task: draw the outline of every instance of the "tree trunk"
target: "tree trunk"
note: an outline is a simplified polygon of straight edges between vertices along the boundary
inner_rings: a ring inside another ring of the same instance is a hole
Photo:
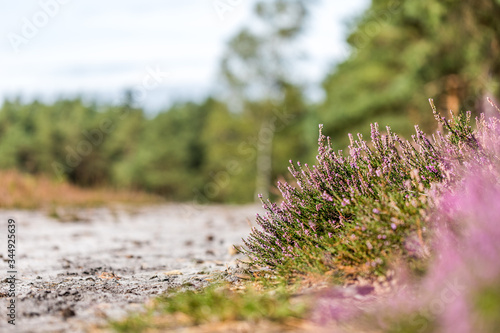
[[[272,148],[275,129],[273,125],[267,122],[263,122],[259,131],[257,148],[256,167],[256,188],[255,199],[257,200],[259,193],[265,198],[269,198],[269,190],[271,185],[272,163]]]

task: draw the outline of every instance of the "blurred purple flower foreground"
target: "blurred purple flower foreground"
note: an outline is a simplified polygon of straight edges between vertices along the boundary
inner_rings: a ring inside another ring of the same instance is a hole
[[[332,293],[324,295],[314,315],[321,322],[332,320],[338,322],[337,329],[343,331],[412,332],[500,332],[500,119],[495,117],[487,118],[482,116],[477,121],[477,127],[470,139],[471,145],[442,146],[444,156],[440,167],[448,179],[434,188],[431,225],[433,233],[432,244],[432,259],[423,277],[399,277],[398,290],[386,296],[370,295],[360,308],[359,297],[353,297],[351,301]]]

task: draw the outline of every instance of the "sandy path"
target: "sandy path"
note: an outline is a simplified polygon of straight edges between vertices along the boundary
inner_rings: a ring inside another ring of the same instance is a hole
[[[137,309],[148,299],[173,287],[185,284],[198,286],[206,283],[207,273],[226,270],[229,265],[234,267],[236,256],[228,250],[232,244],[241,244],[241,239],[250,232],[249,222],[254,220],[255,213],[261,211],[258,206],[227,207],[220,206],[189,208],[173,205],[152,206],[132,210],[103,208],[72,211],[65,218],[71,221],[63,222],[47,217],[43,212],[29,211],[0,211],[0,252],[2,256],[0,292],[0,332],[84,332],[89,325],[103,323],[109,318],[118,318],[130,310]],[[16,266],[18,272],[16,286],[16,329],[7,323],[7,308],[9,284],[7,280],[7,218],[14,218],[16,222]]]

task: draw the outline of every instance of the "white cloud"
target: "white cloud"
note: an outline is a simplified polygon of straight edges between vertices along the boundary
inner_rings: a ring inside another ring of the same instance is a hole
[[[88,0],[84,1],[72,1],[60,6],[58,13],[52,17],[46,26],[40,28],[36,36],[25,45],[20,45],[20,52],[16,54],[11,47],[5,33],[0,43],[0,72],[2,76],[0,83],[0,99],[17,94],[25,96],[57,96],[62,93],[74,93],[83,92],[111,96],[124,89],[140,82],[145,73],[146,66],[158,66],[172,74],[164,85],[170,87],[166,92],[172,99],[176,93],[189,94],[189,87],[193,87],[193,95],[205,94],[215,77],[219,59],[224,49],[226,39],[248,20],[254,0],[243,0],[232,12],[228,12],[222,21],[214,9],[212,0],[171,1],[165,0],[115,0],[107,1]],[[304,46],[311,56],[311,61],[304,67],[308,78],[318,82],[332,58],[339,56],[339,47],[342,43],[342,19],[366,6],[367,0],[355,0],[346,5],[331,1],[324,1],[314,13],[310,33],[304,39]],[[0,31],[21,34],[23,17],[30,19],[41,10],[39,1],[0,2]],[[58,0],[40,0],[45,2]]]

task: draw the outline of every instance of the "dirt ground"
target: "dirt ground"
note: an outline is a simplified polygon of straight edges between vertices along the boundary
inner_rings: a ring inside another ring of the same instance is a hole
[[[247,236],[255,219],[255,213],[262,212],[260,206],[216,206],[204,207],[173,204],[138,208],[109,208],[66,210],[57,210],[48,217],[47,212],[38,211],[0,210],[0,253],[3,264],[0,269],[0,332],[85,332],[91,326],[124,316],[128,311],[139,310],[148,299],[181,285],[200,286],[207,283],[210,273],[237,269],[236,259],[242,255],[235,255],[232,245],[242,243],[241,238]],[[16,221],[16,314],[15,327],[7,323],[9,280],[8,282],[7,222],[10,217]]]

